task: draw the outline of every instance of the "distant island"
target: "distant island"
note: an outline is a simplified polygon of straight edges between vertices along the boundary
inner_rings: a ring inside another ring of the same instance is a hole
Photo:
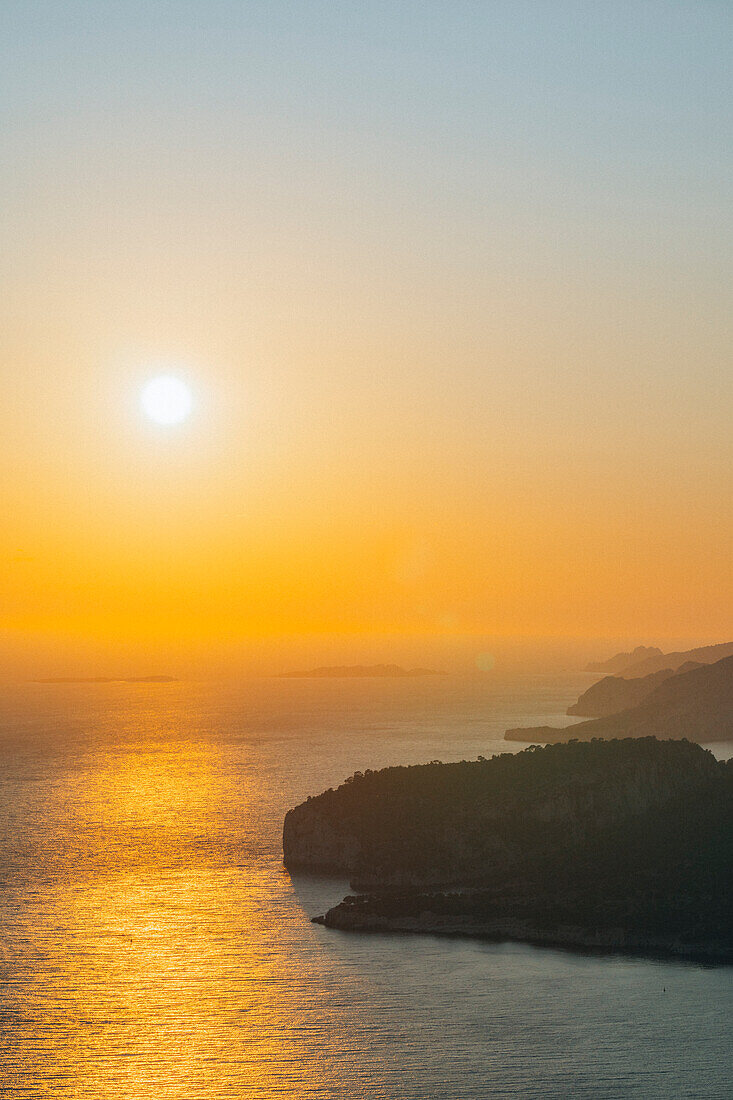
[[[397,678],[404,677],[437,676],[447,675],[445,672],[424,668],[406,669],[394,664],[380,664],[369,666],[356,665],[352,666],[322,666],[311,670],[290,672],[281,674],[281,678],[354,678],[387,677]]]
[[[36,679],[29,682],[40,684],[99,683],[166,683],[179,682],[176,677],[160,675],[151,675],[149,676],[127,677],[57,677]]]
[[[656,737],[682,739],[703,743],[733,740],[733,657],[728,657],[711,664],[698,666],[663,679],[638,705],[601,717],[566,727],[547,726],[508,729],[504,739],[512,741],[551,743],[572,740],[589,740],[596,738]]]
[[[468,762],[388,768],[353,776],[338,788],[309,799],[286,814],[283,836],[284,863],[290,871],[328,871],[348,876],[361,895],[350,896],[314,921],[340,930],[460,934],[549,945],[733,962],[733,766],[690,742],[645,738],[550,746]]]

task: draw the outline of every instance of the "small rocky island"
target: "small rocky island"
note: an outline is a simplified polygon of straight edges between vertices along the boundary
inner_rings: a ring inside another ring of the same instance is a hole
[[[546,944],[733,961],[733,764],[718,762],[711,753],[689,742],[641,738],[555,745],[469,762],[391,768],[360,774],[289,811],[284,822],[284,862],[289,871],[326,871],[348,876],[360,895],[348,897],[316,921],[341,930],[463,934]]]
[[[353,678],[388,677],[396,678],[447,675],[443,672],[425,668],[406,669],[394,664],[380,664],[368,666],[357,665],[353,666],[322,666],[311,670],[291,672],[282,674],[282,678]]]

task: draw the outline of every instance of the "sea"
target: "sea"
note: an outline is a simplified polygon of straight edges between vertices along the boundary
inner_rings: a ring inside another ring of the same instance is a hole
[[[289,875],[282,866],[282,821],[287,808],[363,769],[436,760],[451,761],[521,749],[501,741],[505,727],[555,722],[590,678],[557,674],[501,680],[488,675],[405,679],[254,679],[219,682],[6,685],[0,693],[0,1097],[85,1100],[229,1100],[236,1098],[378,1098],[382,1100],[487,1100],[491,1098],[733,1098],[733,969],[455,938],[337,933],[310,922],[350,891],[341,879]]]

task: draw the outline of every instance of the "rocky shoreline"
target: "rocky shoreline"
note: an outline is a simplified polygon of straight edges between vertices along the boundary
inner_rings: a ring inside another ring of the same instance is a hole
[[[428,912],[415,917],[389,917],[341,902],[325,914],[312,918],[312,922],[339,931],[365,933],[412,934],[475,938],[495,942],[508,942],[578,951],[665,958],[721,965],[733,965],[733,947],[722,942],[687,943],[664,937],[640,936],[622,928],[602,930],[567,924],[550,927],[542,927],[529,921],[508,917],[483,921],[470,918],[444,917]]]

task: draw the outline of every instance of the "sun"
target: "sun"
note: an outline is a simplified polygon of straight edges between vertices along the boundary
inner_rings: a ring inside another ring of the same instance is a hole
[[[193,404],[192,392],[187,384],[173,375],[159,375],[149,380],[142,389],[140,398],[143,411],[153,421],[162,425],[171,425],[180,423],[190,415]]]

